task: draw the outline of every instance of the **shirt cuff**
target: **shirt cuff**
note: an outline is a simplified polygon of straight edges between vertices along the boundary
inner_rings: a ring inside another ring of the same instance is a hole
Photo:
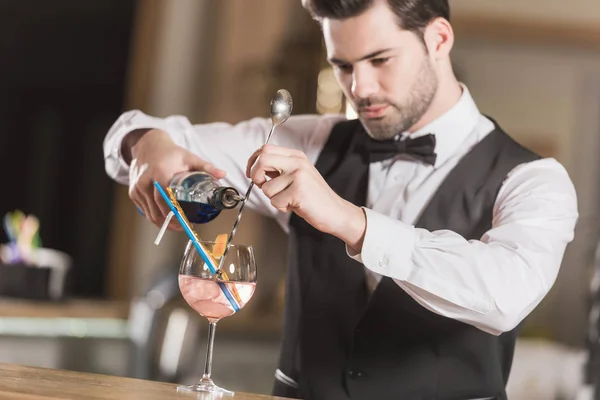
[[[179,131],[176,129],[171,130],[169,124],[173,120],[177,128],[181,130],[185,129],[187,125],[179,120],[186,118],[174,116],[164,119],[149,116],[138,110],[132,110],[122,114],[111,128],[105,140],[104,146],[105,150],[105,162],[107,166],[107,171],[112,178],[124,184],[128,184],[129,165],[124,160],[121,151],[122,143],[126,135],[136,130],[143,129],[159,129],[165,131],[177,145],[181,146],[185,144],[185,139],[182,134],[175,134]],[[184,126],[181,128],[177,125]]]
[[[357,253],[346,246],[348,256],[359,262],[372,271],[378,274],[405,281],[413,268],[412,256],[416,238],[414,226],[404,223],[364,207],[367,222],[365,235],[361,252]]]

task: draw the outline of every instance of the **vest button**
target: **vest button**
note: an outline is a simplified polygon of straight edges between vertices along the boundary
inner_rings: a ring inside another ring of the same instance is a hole
[[[348,373],[349,377],[353,379],[358,379],[362,377],[363,375],[363,373],[359,371],[353,370],[349,370]]]
[[[388,266],[389,260],[387,256],[388,255],[383,255],[378,261],[378,265],[380,268],[384,268]]]

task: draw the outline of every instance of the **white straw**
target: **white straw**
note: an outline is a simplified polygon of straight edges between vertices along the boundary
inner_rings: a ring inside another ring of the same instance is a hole
[[[160,242],[171,220],[174,215],[173,211],[170,211],[165,220],[154,242],[155,245],[159,245]]]

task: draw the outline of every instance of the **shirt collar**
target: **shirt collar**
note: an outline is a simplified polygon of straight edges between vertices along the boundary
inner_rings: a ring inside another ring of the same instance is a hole
[[[472,133],[476,126],[480,117],[480,113],[467,87],[461,82],[462,94],[457,103],[449,110],[438,118],[409,135],[403,135],[413,138],[425,135],[430,133],[435,135],[436,141],[435,152],[437,156],[434,167],[438,167],[453,155],[467,137]]]

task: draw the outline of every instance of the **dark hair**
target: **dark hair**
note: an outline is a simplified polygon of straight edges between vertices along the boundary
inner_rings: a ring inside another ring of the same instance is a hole
[[[387,0],[388,5],[397,17],[401,28],[413,32],[423,39],[423,29],[434,19],[440,17],[444,18],[449,21],[450,15],[448,0]],[[302,0],[302,4],[310,13],[314,19],[320,20],[324,18],[339,19],[344,19],[356,16],[361,14],[373,5],[374,0]]]

